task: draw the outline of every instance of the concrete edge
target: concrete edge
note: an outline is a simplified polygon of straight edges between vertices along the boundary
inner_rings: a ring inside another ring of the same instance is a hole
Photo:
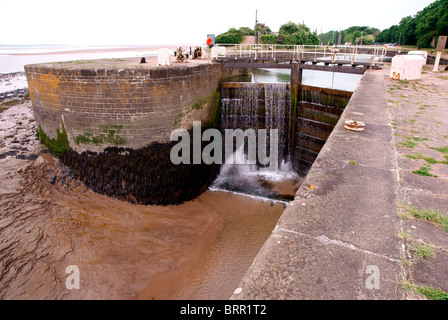
[[[397,235],[400,229],[400,224],[395,203],[398,191],[398,185],[392,131],[382,72],[368,71],[361,80],[343,114],[302,184],[294,200],[285,210],[270,237],[263,246],[240,283],[237,293],[232,295],[231,300],[263,299],[404,299],[404,294],[395,283],[404,273],[400,260],[402,244]],[[367,272],[371,266],[378,267],[382,289],[368,288],[367,281],[371,280]],[[366,132],[352,132],[344,129],[343,124],[348,119],[366,122]]]

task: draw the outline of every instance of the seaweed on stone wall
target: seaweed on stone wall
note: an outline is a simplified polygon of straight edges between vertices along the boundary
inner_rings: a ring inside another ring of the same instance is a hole
[[[219,172],[219,165],[194,164],[188,165],[184,164],[176,165],[172,164],[170,157],[171,148],[178,142],[171,142],[167,143],[153,143],[146,147],[137,150],[119,147],[108,147],[101,154],[96,154],[84,152],[80,154],[72,150],[61,155],[60,159],[64,164],[72,169],[81,181],[95,192],[128,201],[132,203],[147,205],[172,205],[179,204],[193,199],[206,190]],[[193,139],[191,138],[191,149]]]
[[[57,131],[57,138],[53,139],[47,136],[40,125],[38,127],[38,136],[40,140],[46,147],[50,149],[53,154],[59,157],[60,156],[67,152],[71,149],[69,143],[66,131],[64,125],[62,125],[62,132],[58,130]]]

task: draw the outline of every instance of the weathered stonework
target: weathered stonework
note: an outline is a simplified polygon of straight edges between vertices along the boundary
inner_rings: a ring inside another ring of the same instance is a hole
[[[120,69],[116,68],[66,68],[56,65],[26,65],[25,70],[36,121],[50,138],[56,138],[56,132],[65,126],[70,145],[76,151],[103,151],[106,147],[117,146],[136,149],[146,146],[152,142],[167,142],[171,132],[179,126],[185,116],[191,117],[192,109],[197,120],[208,122],[212,120],[216,107],[216,95],[223,74],[219,63],[173,65],[168,67],[158,67],[142,68],[132,67]]]

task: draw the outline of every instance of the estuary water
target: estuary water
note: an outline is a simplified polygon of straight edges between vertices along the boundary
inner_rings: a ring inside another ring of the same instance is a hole
[[[47,46],[43,45],[29,46],[8,46],[0,45],[0,73],[24,72],[24,66],[28,64],[82,60],[107,59],[118,58],[141,57],[156,56],[158,49],[165,46],[143,46],[138,47],[126,46]]]
[[[303,85],[327,88],[354,92],[362,76],[354,74],[338,73],[321,71],[305,70],[303,72]],[[261,83],[289,83],[291,78],[290,74],[290,70],[280,69],[252,69],[252,76],[251,81]]]

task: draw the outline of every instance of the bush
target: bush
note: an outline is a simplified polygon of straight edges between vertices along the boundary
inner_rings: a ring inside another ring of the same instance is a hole
[[[246,27],[242,27],[238,30],[242,33],[243,36],[253,36],[255,35],[255,31],[253,29]]]
[[[262,44],[276,44],[278,43],[278,39],[277,36],[273,35],[262,35],[260,40]]]
[[[242,42],[244,37],[242,32],[239,30],[232,28],[227,31],[227,32],[217,36],[215,41],[217,42],[215,43],[230,44],[238,44]]]
[[[300,31],[300,26],[292,22],[288,22],[288,23],[281,25],[280,30],[279,28],[279,33],[284,34],[291,35]]]

